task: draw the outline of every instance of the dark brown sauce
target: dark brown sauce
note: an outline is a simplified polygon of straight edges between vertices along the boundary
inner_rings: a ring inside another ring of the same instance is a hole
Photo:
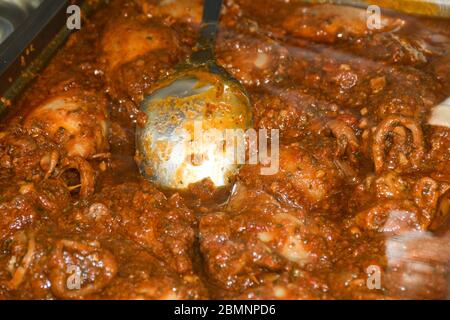
[[[45,298],[181,299],[218,298],[305,299],[448,298],[448,264],[450,253],[447,213],[440,211],[450,189],[450,129],[426,124],[432,108],[450,96],[450,22],[384,12],[385,28],[370,32],[357,9],[327,5],[314,6],[282,1],[226,1],[217,46],[218,61],[246,87],[254,103],[255,128],[279,129],[281,137],[280,172],[273,176],[260,176],[258,166],[243,166],[233,188],[215,189],[207,180],[183,192],[160,190],[141,177],[135,163],[134,128],[140,102],[145,91],[187,57],[195,42],[201,8],[199,1],[176,1],[157,6],[154,1],[115,0],[85,22],[81,31],[74,34],[18,102],[0,128],[0,298],[38,299]],[[67,129],[49,133],[52,122],[43,117],[31,123],[29,115],[53,98],[68,95],[84,106],[63,117],[48,114]],[[76,113],[80,115],[83,131],[73,131],[76,139],[89,138],[82,155],[73,156],[66,121]],[[83,276],[80,292],[66,288],[71,266],[79,267]],[[367,283],[369,266],[378,267],[382,274],[381,289],[369,289]],[[108,116],[107,148],[93,136],[103,120],[102,111]],[[51,151],[58,154],[57,166],[45,177]],[[69,179],[62,172],[68,168],[80,172]],[[384,143],[380,154],[373,153],[379,143]],[[79,183],[82,188],[67,189]]]

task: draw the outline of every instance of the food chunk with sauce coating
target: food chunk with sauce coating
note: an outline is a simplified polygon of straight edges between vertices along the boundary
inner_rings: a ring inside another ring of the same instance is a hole
[[[181,21],[194,24],[200,24],[201,22],[203,10],[203,2],[200,0],[158,0],[154,1],[144,0],[136,0],[140,5],[144,13],[152,16],[165,17],[169,17]]]
[[[246,166],[241,169],[240,177],[247,185],[261,187],[280,201],[301,208],[312,208],[316,207],[329,208],[327,202],[333,195],[340,192],[340,186],[343,181],[335,165],[329,158],[323,156],[331,151],[325,149],[321,150],[324,154],[303,148],[296,143],[288,145],[284,145],[280,147],[279,156],[280,167],[278,172],[273,175],[260,175],[262,164],[255,166]]]
[[[369,29],[367,10],[346,6],[326,4],[303,7],[299,7],[295,12],[285,19],[283,26],[287,31],[295,35],[321,42],[327,42],[332,43],[340,39],[347,39],[350,37],[361,37],[374,32],[384,32],[399,28],[405,23],[401,20],[392,18],[383,15],[379,22],[381,26]]]
[[[217,44],[217,57],[220,64],[225,68],[244,85],[255,86],[259,86],[270,82],[279,81],[286,75],[290,60],[288,50],[276,41],[264,36],[254,37],[250,38],[244,34],[240,34],[233,31],[225,31],[219,34],[219,38]]]
[[[192,212],[186,207],[182,198],[177,193],[169,198],[147,181],[142,180],[138,183],[124,183],[118,186],[105,188],[100,194],[111,198],[106,201],[102,201],[112,215],[116,216],[119,230],[128,238],[141,246],[159,258],[169,263],[170,268],[181,273],[188,273],[192,271],[192,257],[194,241],[194,227],[196,222]]]
[[[109,148],[108,139],[108,122],[107,103],[103,97],[92,92],[75,89],[75,90],[60,94],[52,97],[30,112],[25,119],[24,124],[24,128],[30,132],[36,132],[41,133],[47,136],[66,151],[68,156],[78,156],[84,158],[88,158],[100,153],[107,152]]]
[[[331,260],[333,254],[329,242],[337,236],[338,232],[334,223],[319,215],[309,215],[301,210],[297,210],[284,206],[268,194],[260,190],[249,188],[239,182],[235,187],[234,192],[224,212],[215,213],[204,215],[200,220],[200,246],[205,262],[207,272],[212,281],[224,289],[238,291],[245,289],[269,286],[274,285],[269,280],[270,274],[283,274],[294,268],[305,270],[310,266],[326,266]],[[278,298],[290,298],[287,294],[278,294]],[[314,296],[312,288],[310,294]],[[305,293],[310,289],[305,288]]]
[[[111,21],[107,26],[102,38],[101,45],[102,51],[101,60],[104,61],[108,70],[113,70],[117,67],[132,61],[139,57],[141,57],[150,52],[164,49],[175,50],[178,44],[177,38],[173,30],[161,24],[148,20],[148,18],[139,16],[135,17],[123,18]]]

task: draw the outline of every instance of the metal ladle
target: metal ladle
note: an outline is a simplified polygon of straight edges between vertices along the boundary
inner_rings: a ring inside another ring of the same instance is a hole
[[[248,95],[240,83],[215,62],[214,46],[217,32],[222,0],[205,0],[202,23],[199,38],[193,53],[186,63],[179,66],[176,73],[158,83],[144,99],[141,105],[141,110],[145,116],[144,122],[137,126],[136,138],[137,150],[136,159],[142,175],[161,187],[171,189],[185,189],[191,184],[209,178],[216,187],[227,186],[240,167],[235,158],[225,151],[225,130],[239,130],[244,131],[252,126],[252,118],[251,103]]]

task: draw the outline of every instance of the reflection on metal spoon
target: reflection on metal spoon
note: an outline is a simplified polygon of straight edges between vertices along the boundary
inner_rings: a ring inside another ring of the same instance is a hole
[[[169,80],[158,89],[148,96],[142,105],[142,109],[146,117],[145,125],[137,128],[137,158],[142,174],[164,188],[179,189],[187,188],[191,183],[195,183],[208,178],[218,187],[229,184],[238,167],[238,163],[223,151],[226,147],[225,138],[227,130],[240,130],[244,131],[251,126],[251,112],[249,108],[250,103],[248,99],[241,91],[236,83],[224,81],[220,76],[197,70],[188,72],[187,76],[174,80]]]

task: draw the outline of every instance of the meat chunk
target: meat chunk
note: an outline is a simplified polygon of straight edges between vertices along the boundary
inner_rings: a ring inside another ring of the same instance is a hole
[[[289,67],[289,60],[288,50],[275,41],[267,37],[257,36],[253,36],[250,38],[246,35],[228,31],[225,31],[219,35],[217,50],[217,55],[219,63],[224,67],[243,84],[251,86],[258,86],[275,81],[280,81],[286,74]]]
[[[203,282],[198,275],[191,273],[181,275],[172,271],[169,265],[162,263],[160,259],[154,257],[146,250],[141,248],[137,245],[131,245],[124,239],[117,243],[112,243],[117,250],[115,255],[120,266],[117,275],[104,290],[100,296],[106,299],[111,299],[152,300],[180,300],[207,299],[209,296]]]
[[[416,169],[420,166],[425,153],[423,135],[421,127],[411,118],[396,116],[390,116],[381,122],[376,129],[374,135],[372,148],[373,158],[376,174],[382,172],[385,167],[392,169],[396,168],[398,172],[409,168]],[[391,147],[388,150],[387,146]]]
[[[146,16],[130,16],[132,17],[113,19],[107,26],[100,45],[102,53],[99,58],[99,62],[103,65],[109,95],[118,102],[121,109],[125,109],[130,118],[136,118],[139,104],[143,99],[144,93],[160,78],[168,74],[185,53],[174,30],[158,20],[150,19]]]
[[[10,235],[12,231],[24,229],[25,227],[29,226],[37,220],[39,216],[35,209],[33,201],[30,197],[26,196],[15,196],[11,201],[7,201],[0,203],[0,223],[1,239]]]
[[[429,143],[431,147],[431,149],[429,153],[432,167],[437,169],[441,173],[439,175],[450,176],[450,168],[446,164],[450,159],[450,128],[438,126],[433,126],[430,130],[428,134],[425,138]]]
[[[116,217],[120,232],[124,234],[150,252],[166,262],[168,267],[181,273],[187,273],[192,271],[192,259],[194,240],[194,228],[196,221],[191,211],[185,206],[181,197],[176,194],[168,198],[149,183],[143,180],[139,183],[126,183],[118,186],[103,189],[99,194],[99,200],[110,210],[112,215]]]
[[[242,292],[250,288],[259,288],[264,291],[275,286],[269,279],[271,274],[279,274],[294,269],[308,270],[313,266],[318,268],[328,265],[333,255],[328,243],[338,235],[337,230],[333,223],[317,215],[308,216],[304,211],[285,208],[271,196],[263,191],[256,189],[250,189],[238,183],[224,212],[208,214],[200,218],[200,246],[206,265],[208,276],[222,288]],[[302,296],[300,292],[289,294],[288,284],[284,283],[285,293],[272,293],[267,296],[283,298]],[[311,297],[315,295],[312,287],[306,287],[303,295]],[[283,285],[281,280],[279,292],[283,292]]]
[[[392,173],[388,173],[379,177],[369,177],[355,189],[352,196],[349,201],[349,210],[356,215],[348,218],[347,225],[348,228],[356,227],[368,231],[389,235],[397,235],[412,231],[424,231],[429,229],[433,226],[437,227],[446,222],[444,218],[439,215],[439,199],[445,199],[447,191],[450,187],[447,183],[440,183],[428,177],[422,177],[416,181],[406,176],[402,176]]]
[[[32,111],[26,118],[24,122],[24,128],[32,134],[37,133],[45,135],[59,146],[65,150],[68,156],[78,156],[84,158],[89,158],[97,154],[107,152],[109,148],[108,139],[108,122],[107,103],[101,96],[89,91],[74,90],[66,93],[57,95],[50,98]]]
[[[279,169],[277,173],[273,175],[260,175],[262,164],[254,166],[246,166],[242,168],[239,177],[246,185],[261,187],[280,201],[294,207],[307,209],[320,208],[335,210],[337,208],[331,208],[329,200],[341,192],[340,186],[342,185],[343,181],[336,167],[332,161],[331,151],[324,148],[319,151],[308,150],[296,143],[286,145],[281,145],[279,152]]]
[[[428,114],[434,105],[441,101],[438,92],[440,87],[437,81],[424,72],[418,70],[399,67],[394,67],[380,70],[385,79],[386,83],[381,91],[372,91],[368,106],[374,113],[377,118],[381,120],[393,115],[400,115],[413,118],[417,120],[422,121]],[[400,92],[406,92],[409,94],[400,94]]]
[[[13,127],[9,130],[2,133],[4,134],[0,138],[0,171],[5,175],[2,177],[6,177],[11,174],[20,179],[31,180],[33,176],[38,175],[43,172],[40,165],[41,159],[47,155],[50,150],[56,149],[49,139],[41,134],[33,137],[28,134],[22,127]]]
[[[444,35],[441,30],[432,30],[426,29],[421,23],[414,23],[403,30],[384,33],[377,33],[370,37],[363,38],[358,40],[350,50],[360,55],[364,55],[374,60],[380,60],[399,65],[404,65],[423,66],[438,57],[444,57],[449,50],[448,39],[448,35]],[[416,29],[417,33],[413,34],[409,33],[406,29]]]
[[[308,7],[300,7],[292,14],[285,19],[283,26],[286,30],[294,35],[311,39],[315,41],[332,43],[340,39],[347,39],[353,37],[361,37],[374,32],[384,32],[401,27],[405,21],[388,17],[384,15],[380,22],[380,28],[372,30],[368,28],[368,16],[366,10],[357,8],[338,5],[326,4],[321,5],[316,5]]]
[[[105,63],[106,69],[112,71],[121,65],[125,64],[145,55],[150,52],[157,51],[165,49],[169,51],[178,51],[178,42],[177,37],[173,31],[168,27],[156,22],[150,21],[144,16],[138,17],[122,18],[113,20],[107,25],[101,41],[102,54],[100,60]]]
[[[281,90],[274,87],[270,93],[265,93],[255,101],[255,127],[269,129],[279,129],[281,138],[295,138],[307,135],[324,127],[327,118],[335,117],[338,113],[339,107],[335,104],[328,101],[319,99],[295,89]]]
[[[155,51],[148,53],[144,56],[130,62],[124,64],[117,68],[114,73],[110,74],[107,80],[110,86],[109,94],[120,103],[124,105],[129,114],[135,117],[139,109],[139,105],[144,98],[144,94],[160,79],[165,76],[168,72],[171,72],[179,57],[176,57],[166,51]]]
[[[54,295],[59,298],[66,299],[81,299],[85,297],[99,292],[113,279],[117,272],[117,264],[113,255],[107,250],[101,248],[99,243],[95,242],[87,244],[70,240],[60,240],[56,242],[50,263],[51,268],[50,273],[51,288]]]
[[[261,284],[257,286],[251,287],[239,293],[231,292],[224,293],[222,297],[225,299],[260,300],[305,300],[330,299],[331,297],[328,291],[330,290],[329,286],[323,277],[317,277],[310,274],[299,269],[293,269],[292,271],[279,274],[276,273],[268,274],[261,278]]]
[[[144,13],[152,16],[169,17],[181,21],[194,24],[200,24],[202,17],[203,8],[203,4],[201,0],[158,0],[156,4],[148,0],[135,0],[138,1]]]

